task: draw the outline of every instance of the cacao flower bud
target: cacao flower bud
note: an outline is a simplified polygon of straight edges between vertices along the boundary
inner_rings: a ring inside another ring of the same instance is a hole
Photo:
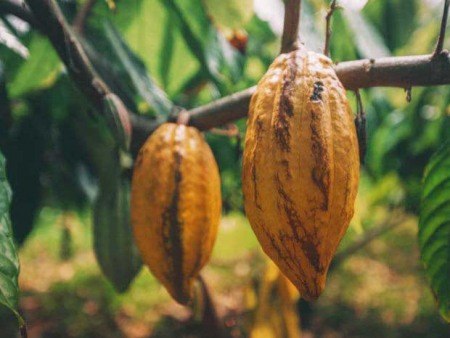
[[[103,104],[104,112],[108,126],[114,137],[117,141],[120,147],[124,150],[128,150],[130,144],[132,131],[131,124],[128,111],[121,99],[116,95],[112,93],[108,93],[103,99]]]

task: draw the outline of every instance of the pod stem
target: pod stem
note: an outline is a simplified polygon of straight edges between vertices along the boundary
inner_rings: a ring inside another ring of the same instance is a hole
[[[21,323],[19,330],[20,330],[20,334],[21,338],[27,338],[28,336],[27,328],[25,323],[23,323],[22,325]]]
[[[189,125],[190,117],[190,113],[186,110],[181,110],[178,115],[177,120],[177,124],[181,125],[185,125],[185,126]]]
[[[202,276],[198,276],[198,286],[199,292],[196,292],[193,306],[194,318],[200,322],[201,326],[201,337],[208,338],[208,337],[221,338],[225,338],[224,333],[213,302],[209,291],[205,281]]]
[[[301,0],[285,0],[285,6],[284,25],[281,46],[281,53],[288,53],[298,49],[299,45],[299,28],[300,22],[301,4]]]

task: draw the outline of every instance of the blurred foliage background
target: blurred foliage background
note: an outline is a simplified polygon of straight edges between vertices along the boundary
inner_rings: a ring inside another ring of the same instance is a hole
[[[184,324],[188,315],[185,310],[175,305],[147,271],[142,271],[125,294],[119,296],[100,272],[92,252],[91,211],[99,189],[99,164],[92,160],[93,142],[86,142],[89,127],[80,122],[89,118],[90,105],[71,82],[63,65],[45,37],[26,23],[12,16],[0,15],[0,147],[7,160],[7,173],[13,192],[11,215],[15,239],[20,247],[22,268],[20,283],[23,293],[19,306],[30,324],[30,337],[177,337],[196,329]],[[404,90],[379,88],[362,91],[368,126],[368,148],[354,220],[341,246],[342,253],[367,234],[389,223],[387,233],[338,263],[331,274],[327,291],[317,304],[298,303],[305,337],[448,337],[450,330],[439,318],[419,262],[416,235],[423,171],[431,156],[450,135],[450,85],[432,88],[413,88],[410,103]],[[199,0],[118,0],[114,2],[97,0],[84,26],[81,40],[96,70],[131,110],[154,120],[165,120],[178,106],[192,108],[256,84],[278,53],[283,15],[282,0],[229,1]],[[359,0],[340,2],[343,8],[334,14],[331,57],[336,62],[365,58],[432,53],[438,33],[443,1]],[[225,215],[212,262],[205,273],[217,295],[220,315],[232,319],[237,327],[249,328],[245,315],[252,307],[248,301],[254,279],[261,275],[264,258],[243,215],[240,169],[241,144],[238,138],[207,132],[206,136],[216,156],[221,172]],[[301,37],[308,48],[319,51],[323,48],[327,0],[303,0]],[[58,0],[68,21],[72,22],[86,1]],[[0,317],[0,337],[12,337],[14,328],[6,313]],[[245,120],[235,122],[241,134],[245,133]],[[355,108],[354,93],[347,94]]]

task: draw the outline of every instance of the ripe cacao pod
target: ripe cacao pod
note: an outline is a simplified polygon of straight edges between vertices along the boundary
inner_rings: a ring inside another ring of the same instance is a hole
[[[332,258],[346,230],[353,215],[359,177],[359,166],[357,138],[353,119],[344,88],[337,76],[328,57],[302,49],[278,56],[259,83],[251,101],[243,161],[243,186],[246,213],[253,229],[265,252],[298,289],[303,297],[309,300],[318,298],[325,286],[326,276]]]
[[[172,123],[166,123],[159,127],[149,138],[141,149],[135,165],[132,183],[131,204],[131,213],[134,236],[144,262],[159,281],[163,284],[174,299],[182,304],[186,304],[191,300],[192,284],[202,268],[207,262],[211,254],[217,233],[221,212],[221,196],[219,171],[211,150],[198,129]]]

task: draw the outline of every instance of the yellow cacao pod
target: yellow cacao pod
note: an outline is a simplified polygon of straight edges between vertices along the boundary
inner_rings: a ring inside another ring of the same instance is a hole
[[[149,138],[141,149],[135,165],[132,183],[131,200],[131,213],[134,236],[144,262],[155,276],[166,288],[172,297],[181,304],[186,304],[191,300],[192,284],[202,268],[208,261],[214,245],[221,213],[221,196],[219,171],[211,150],[198,129],[172,123],[166,123],[159,127]]]
[[[253,322],[250,329],[249,338],[278,338],[282,337],[289,338],[296,338],[301,337],[300,327],[296,307],[296,303],[299,297],[299,293],[293,284],[284,276],[273,262],[269,260],[264,273],[261,279],[261,283],[255,287],[259,287],[257,295],[257,304],[254,311]]]
[[[259,83],[251,101],[243,161],[243,186],[246,213],[253,229],[265,252],[296,287],[305,299],[316,299],[323,291],[329,266],[339,243],[345,232],[353,215],[359,177],[358,141],[351,111],[346,97],[346,93],[334,70],[330,59],[320,54],[302,49],[278,56]]]

